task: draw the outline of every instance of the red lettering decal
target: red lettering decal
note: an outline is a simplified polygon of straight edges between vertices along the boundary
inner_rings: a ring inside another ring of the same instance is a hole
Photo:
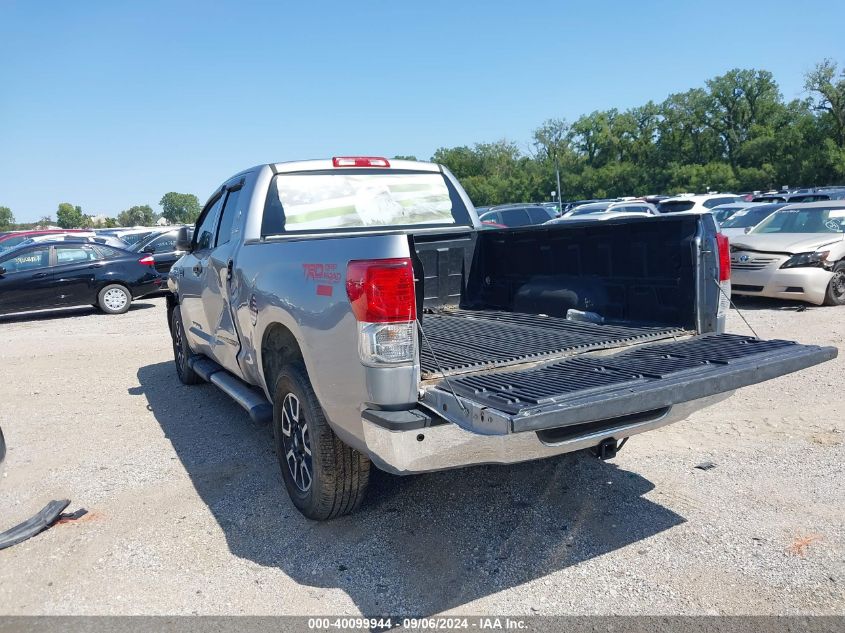
[[[329,285],[324,285],[320,284],[322,285],[317,285],[316,290],[317,295],[322,296],[332,296],[333,292],[333,287]]]

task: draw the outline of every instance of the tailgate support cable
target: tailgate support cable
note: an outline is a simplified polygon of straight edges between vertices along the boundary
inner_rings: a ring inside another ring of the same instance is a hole
[[[741,318],[746,325],[756,338],[760,338],[759,336],[736,305],[730,296],[726,294],[720,283],[714,278],[713,281],[719,289],[720,293],[728,300],[730,305],[734,308]]]
[[[423,339],[427,345],[432,357],[448,388],[461,409],[466,415],[470,415],[470,412],[458,397],[437,358],[433,348],[422,326],[421,321],[417,317],[416,322]]]

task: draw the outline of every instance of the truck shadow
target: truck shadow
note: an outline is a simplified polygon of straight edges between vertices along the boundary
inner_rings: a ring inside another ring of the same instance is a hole
[[[240,408],[210,384],[187,388],[178,383],[172,362],[143,366],[138,372],[140,387],[131,389],[133,394],[143,394],[201,497],[221,527],[233,554],[264,566],[277,567],[301,585],[344,590],[364,615],[429,615],[447,610],[619,549],[682,523],[684,518],[642,497],[654,486],[639,475],[579,454],[509,467],[488,466],[408,477],[394,477],[377,471],[363,506],[356,514],[322,524],[304,519],[288,500],[267,428],[254,425]]]

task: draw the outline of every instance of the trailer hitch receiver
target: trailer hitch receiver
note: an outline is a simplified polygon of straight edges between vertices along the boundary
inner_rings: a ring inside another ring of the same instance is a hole
[[[593,454],[601,460],[608,460],[614,458],[618,452],[626,442],[628,438],[624,438],[620,444],[615,438],[606,438],[600,442],[597,446],[592,449]]]

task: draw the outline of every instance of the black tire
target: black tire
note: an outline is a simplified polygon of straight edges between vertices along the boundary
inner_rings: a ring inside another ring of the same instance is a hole
[[[187,339],[185,333],[182,321],[180,308],[177,304],[171,314],[171,335],[174,353],[174,359],[178,376],[181,382],[186,385],[194,385],[202,382],[202,378],[190,367],[188,361],[192,353]]]
[[[98,294],[98,305],[101,310],[108,314],[121,314],[125,313],[129,310],[132,300],[132,294],[126,287],[120,284],[109,284],[100,290]]]
[[[283,368],[276,381],[274,393],[273,424],[275,448],[286,487],[293,503],[305,517],[315,520],[327,520],[353,512],[361,505],[369,480],[370,462],[366,456],[347,446],[334,434],[325,417],[302,364],[294,363]],[[303,464],[308,475],[303,474]]]
[[[845,261],[840,261],[835,265],[833,270],[834,274],[829,283],[825,294],[824,305],[829,306],[838,306],[845,305]]]

